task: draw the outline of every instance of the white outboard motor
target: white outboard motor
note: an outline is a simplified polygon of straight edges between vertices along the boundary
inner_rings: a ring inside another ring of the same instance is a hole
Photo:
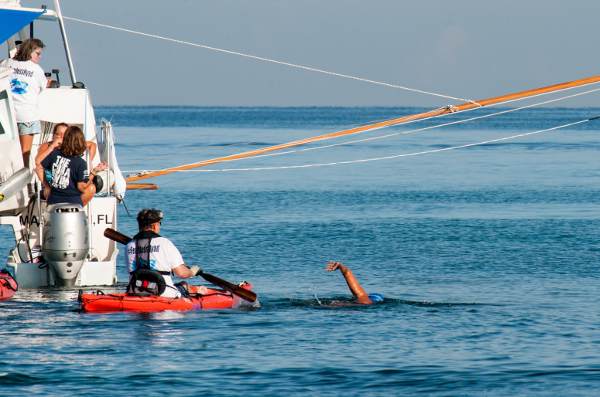
[[[42,251],[44,258],[54,273],[57,286],[73,286],[80,271],[89,249],[87,217],[82,207],[76,204],[62,203],[48,207],[48,212],[44,227]]]

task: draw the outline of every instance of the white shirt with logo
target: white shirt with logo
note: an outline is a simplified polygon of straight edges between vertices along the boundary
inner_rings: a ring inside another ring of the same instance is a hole
[[[43,69],[37,64],[32,61],[19,61],[12,59],[8,59],[2,63],[2,66],[8,67],[12,69],[10,81],[12,96],[16,113],[16,118],[17,122],[31,122],[39,120],[38,103],[38,95],[46,88],[47,82]]]
[[[181,255],[179,251],[169,239],[162,237],[156,237],[151,239],[151,247],[149,259],[151,269],[159,271],[171,272],[174,268],[184,263]],[[136,256],[136,252],[135,240],[132,240],[127,246],[126,257],[127,265],[130,272],[137,270],[135,262]],[[164,292],[160,296],[167,297],[181,297],[180,293],[174,285],[171,275],[163,275],[167,285]]]

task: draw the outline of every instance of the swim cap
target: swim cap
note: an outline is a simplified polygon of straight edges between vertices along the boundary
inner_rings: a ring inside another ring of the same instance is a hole
[[[380,294],[376,293],[374,293],[368,295],[369,299],[374,303],[380,303],[384,301],[384,296]]]

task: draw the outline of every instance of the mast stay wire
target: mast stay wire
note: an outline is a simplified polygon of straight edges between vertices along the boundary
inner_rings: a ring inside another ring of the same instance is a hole
[[[362,159],[325,163],[317,163],[296,165],[284,166],[260,167],[244,168],[212,169],[201,169],[179,170],[173,172],[202,172],[206,173],[215,172],[230,172],[253,171],[267,171],[310,168],[363,163],[407,157],[411,157],[442,152],[490,144],[548,132],[566,128],[581,124],[595,120],[600,119],[600,115],[589,118],[540,130],[493,139],[472,143],[435,149],[416,152],[398,154],[386,156]]]
[[[405,135],[414,134],[438,128],[465,123],[482,119],[488,118],[548,104],[589,94],[600,91],[600,87],[595,89],[584,91],[569,95],[527,105],[516,108],[512,108],[484,115],[468,118],[406,131],[402,131],[379,136],[364,138],[332,144],[293,150],[281,152],[258,155],[252,157],[233,159],[228,161],[238,161],[248,159],[254,159],[264,157],[271,157],[295,153],[334,147],[388,138],[400,135]],[[223,171],[224,169],[214,169],[210,170],[178,170],[174,172],[212,172]],[[158,170],[149,170],[124,170],[125,173],[148,172],[154,172]],[[242,170],[259,170],[259,168],[254,169],[226,169],[227,171]],[[452,113],[455,114],[471,111],[475,109],[470,109]],[[513,100],[504,102],[499,104],[522,100],[523,98]],[[585,119],[585,121],[595,120],[595,118]],[[572,125],[570,124],[559,128],[565,128]],[[258,167],[262,169],[271,169],[267,167]],[[535,97],[547,94],[547,93],[534,96]],[[600,84],[597,82],[589,85]],[[296,165],[292,168],[299,168]],[[572,87],[564,90],[573,89]],[[341,165],[346,162],[340,162]],[[435,117],[441,117],[446,115],[444,115]]]
[[[326,70],[318,68],[264,57],[202,44],[144,32],[82,19],[74,17],[63,16],[63,19],[104,28],[110,29],[147,37],[195,47],[217,52],[234,55],[259,61],[266,62],[297,69],[343,78],[386,87],[427,95],[464,102],[468,102],[478,105],[476,101],[472,100],[419,89],[390,83],[370,79]]]
[[[406,131],[402,131],[383,135],[353,140],[326,145],[305,148],[265,154],[256,156],[231,160],[232,161],[246,160],[252,158],[271,157],[301,152],[316,150],[365,142],[389,138],[400,135],[408,135],[430,130],[469,122],[492,117],[497,116],[552,103],[600,91],[600,88],[590,90],[545,101],[509,109],[488,114],[444,123],[420,128]],[[456,112],[452,114],[457,114],[470,111],[476,109],[470,109]],[[417,120],[422,121],[429,119]]]
[[[438,108],[432,111],[410,116],[406,116],[378,123],[364,125],[345,130],[335,132],[268,147],[267,149],[262,149],[225,156],[155,171],[145,170],[134,170],[135,174],[129,174],[126,180],[130,182],[157,176],[186,169],[202,167],[212,164],[233,161],[248,157],[256,157],[259,152],[267,152],[282,149],[288,147],[298,146],[327,139],[335,139],[349,134],[371,132],[392,126],[405,125],[419,121],[423,121],[439,117],[444,117],[450,114],[475,110],[481,108],[471,104],[465,104],[455,107]],[[482,100],[486,107],[490,107],[536,97],[569,90],[580,87],[585,87],[600,83],[600,76],[593,77],[536,89],[501,96],[506,99],[495,101],[496,97]],[[532,95],[530,91],[538,91]],[[426,117],[414,117],[427,115]],[[584,83],[581,81],[589,81]]]

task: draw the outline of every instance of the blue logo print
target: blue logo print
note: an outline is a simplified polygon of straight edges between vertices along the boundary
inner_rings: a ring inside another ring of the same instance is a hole
[[[11,89],[12,93],[17,94],[23,94],[27,93],[27,88],[29,84],[23,81],[21,81],[15,78],[16,79],[14,79],[10,81]]]
[[[156,270],[156,260],[154,259],[150,259],[148,264],[148,262],[140,258],[140,263],[138,264],[135,259],[134,259],[131,264],[131,269],[132,267],[135,271],[139,268],[148,267],[153,270]]]

